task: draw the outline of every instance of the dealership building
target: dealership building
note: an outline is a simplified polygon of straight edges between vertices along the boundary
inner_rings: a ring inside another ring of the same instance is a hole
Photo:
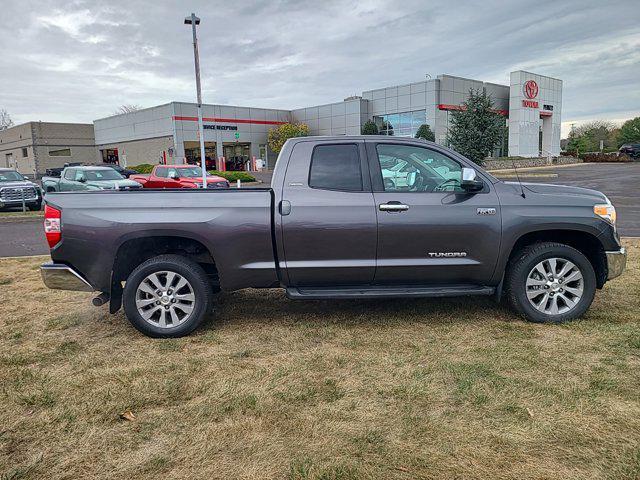
[[[96,152],[94,136],[94,129],[92,124],[45,122],[28,122],[0,131],[0,167],[12,168],[31,178],[38,178],[44,175],[47,169],[63,166],[66,163],[96,163]]]
[[[205,156],[219,166],[219,159],[268,159],[267,166],[273,166],[275,155],[267,150],[267,133],[269,129],[287,122],[301,122],[307,124],[312,135],[359,135],[364,122],[374,120],[382,135],[413,136],[421,124],[428,124],[435,133],[436,142],[446,145],[452,112],[461,109],[471,90],[483,90],[492,96],[495,110],[504,117],[509,129],[507,152],[507,138],[494,154],[528,157],[559,156],[562,95],[562,80],[523,71],[511,72],[508,86],[447,75],[442,75],[413,83],[370,90],[339,102],[290,110],[216,105],[203,105]],[[94,126],[98,161],[118,161],[122,164],[199,162],[200,157],[197,106],[193,103],[172,102],[163,105],[96,120]]]

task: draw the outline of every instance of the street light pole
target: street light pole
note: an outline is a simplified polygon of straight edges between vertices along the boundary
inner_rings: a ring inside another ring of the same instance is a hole
[[[201,88],[200,71],[198,44],[196,32],[196,26],[200,24],[200,20],[193,12],[190,16],[185,18],[184,24],[191,25],[192,27],[194,54],[197,97],[198,127],[200,145],[201,157],[202,179],[203,183],[202,188],[207,188],[206,174],[207,176],[206,168],[205,149],[203,125]]]

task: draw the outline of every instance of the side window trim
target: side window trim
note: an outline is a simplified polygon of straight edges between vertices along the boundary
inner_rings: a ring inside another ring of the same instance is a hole
[[[309,161],[309,169],[307,177],[307,187],[315,190],[336,191],[348,193],[354,193],[371,192],[372,190],[370,181],[369,166],[367,159],[367,154],[365,148],[365,142],[361,141],[347,141],[343,142],[320,142],[313,146]],[[361,190],[348,190],[337,188],[329,188],[313,186],[311,184],[311,175],[313,164],[313,159],[316,148],[323,146],[342,146],[347,145],[356,146],[360,169],[361,186]]]

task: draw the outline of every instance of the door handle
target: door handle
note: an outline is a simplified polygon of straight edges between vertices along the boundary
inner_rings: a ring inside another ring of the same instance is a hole
[[[392,212],[399,212],[406,211],[410,208],[409,207],[408,205],[397,202],[393,201],[395,202],[389,202],[385,204],[380,204],[379,206],[379,210],[381,211]]]

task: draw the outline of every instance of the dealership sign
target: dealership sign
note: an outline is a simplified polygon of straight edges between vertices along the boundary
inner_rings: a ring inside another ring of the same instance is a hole
[[[537,97],[539,90],[538,84],[533,80],[529,80],[523,84],[523,92],[526,99],[522,100],[523,107],[534,108],[538,108],[539,104],[535,99]]]
[[[220,130],[229,130],[233,131],[238,130],[238,126],[228,125],[219,125],[215,124],[217,125],[203,125],[203,129]]]

